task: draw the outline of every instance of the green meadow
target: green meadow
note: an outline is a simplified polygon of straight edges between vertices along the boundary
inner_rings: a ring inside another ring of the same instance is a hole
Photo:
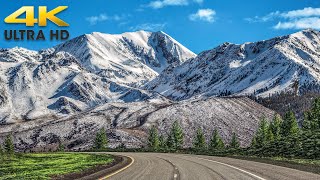
[[[17,154],[11,157],[1,157],[0,162],[0,179],[15,179],[13,180],[21,179],[25,180],[26,179],[42,179],[49,179],[54,176],[67,174],[72,173],[80,172],[86,169],[94,167],[98,165],[102,165],[110,163],[113,161],[113,157],[109,155],[101,154],[91,154],[69,153],[34,153],[29,154]]]

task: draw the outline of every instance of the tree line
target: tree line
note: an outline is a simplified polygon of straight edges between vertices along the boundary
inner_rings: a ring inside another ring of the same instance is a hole
[[[3,145],[0,144],[0,161],[2,161],[5,157],[10,158],[14,156],[15,155],[15,151],[14,147],[13,138],[11,134],[10,134],[6,136],[6,137]],[[96,133],[96,136],[94,140],[94,144],[92,148],[92,150],[105,150],[107,149],[108,141],[105,129],[103,128]],[[65,146],[60,140],[59,143],[56,149],[56,152],[64,152],[65,150]]]
[[[316,98],[312,104],[312,108],[304,113],[304,119],[301,127],[298,125],[295,114],[291,111],[287,112],[283,117],[276,115],[270,123],[264,118],[262,120],[249,148],[246,149],[249,151],[245,152],[250,155],[264,156],[268,156],[295,157],[305,158],[320,159],[320,98]]]
[[[168,150],[171,151],[175,151],[183,149],[183,141],[184,137],[183,130],[177,120],[172,125],[168,134],[168,137],[166,138],[162,135],[159,136],[156,126],[152,126],[149,131],[148,144],[148,148],[154,151],[164,151]],[[207,144],[205,136],[202,129],[198,128],[194,137],[192,145],[192,150],[198,151],[213,150],[222,150],[227,148],[236,149],[240,147],[240,144],[237,137],[236,133],[232,133],[232,138],[230,144],[226,146],[218,132],[216,128],[212,133],[209,143]]]
[[[288,111],[282,118],[279,114],[275,114],[273,119],[270,121],[264,117],[260,121],[259,127],[255,134],[249,147],[241,148],[236,134],[233,132],[231,141],[227,147],[216,129],[214,130],[208,143],[206,143],[206,139],[201,127],[197,130],[193,139],[193,144],[190,150],[196,152],[200,152],[208,154],[230,154],[249,155],[271,157],[277,156],[284,157],[294,157],[318,159],[320,158],[320,98],[316,98],[312,104],[312,108],[304,113],[304,120],[301,127],[299,127],[296,117],[293,111]],[[181,127],[176,120],[170,130],[166,139],[161,135],[159,136],[156,126],[152,126],[149,131],[148,144],[149,149],[154,151],[173,150],[179,150],[183,144],[183,132]]]

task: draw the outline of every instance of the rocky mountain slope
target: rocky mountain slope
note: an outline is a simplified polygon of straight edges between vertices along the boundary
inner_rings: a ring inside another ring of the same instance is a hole
[[[67,118],[57,119],[53,117],[47,117],[36,120],[8,125],[0,126],[0,142],[9,132],[13,132],[14,140],[16,149],[20,151],[42,151],[55,150],[58,146],[59,142],[63,143],[68,149],[74,150],[91,148],[97,131],[103,127],[107,129],[110,147],[119,147],[122,143],[127,147],[140,147],[145,146],[148,131],[152,125],[156,125],[161,133],[166,136],[173,122],[177,120],[183,128],[185,136],[185,142],[184,146],[190,146],[194,135],[197,128],[202,127],[208,139],[214,129],[217,129],[226,143],[230,142],[232,132],[236,132],[238,136],[242,146],[248,145],[251,141],[252,136],[256,130],[261,119],[264,116],[271,119],[274,112],[246,98],[211,98],[207,99],[198,99],[176,102],[149,100],[143,102],[123,103],[108,103]]]
[[[314,91],[319,92],[320,88],[320,31],[309,29],[286,36],[273,38],[269,40],[252,43],[246,43],[241,45],[225,43],[211,50],[200,53],[196,58],[192,59],[177,67],[170,67],[164,70],[162,74],[151,82],[146,85],[146,89],[150,90],[154,90],[166,96],[176,100],[186,99],[195,96],[243,95],[253,95],[261,97],[265,97],[283,92],[302,93],[306,91]]]
[[[50,49],[42,50],[38,52],[21,48],[5,49],[0,49],[0,124],[9,123],[13,123],[40,118],[46,116],[56,116],[60,117],[64,115],[75,114],[93,108],[98,105],[110,102],[127,102],[142,101],[151,98],[161,99],[162,97],[156,93],[143,90],[138,87],[143,83],[156,77],[160,71],[170,65],[175,66],[196,55],[190,51],[166,34],[162,32],[151,33],[151,32],[140,31],[118,35],[112,35],[99,33],[95,33],[81,36]]]

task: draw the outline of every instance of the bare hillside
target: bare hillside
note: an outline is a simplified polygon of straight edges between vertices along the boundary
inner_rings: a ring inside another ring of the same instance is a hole
[[[175,120],[179,121],[184,130],[186,147],[191,145],[193,135],[198,127],[202,127],[207,135],[211,134],[213,129],[217,128],[226,143],[230,141],[232,132],[236,132],[240,140],[242,146],[248,145],[258,125],[260,118],[264,116],[271,118],[275,112],[262,106],[247,98],[210,98],[205,100],[199,99],[188,100],[177,103],[161,100],[152,100],[143,102],[123,103],[109,103],[71,117],[63,119],[47,118],[39,119],[27,122],[18,123],[10,125],[0,126],[0,141],[2,141],[7,134],[12,131],[16,148],[20,151],[24,151],[33,150],[37,151],[52,150],[56,149],[60,141],[69,149],[75,150],[82,149],[87,149],[91,147],[96,133],[99,129],[103,127],[107,129],[110,143],[109,147],[117,147],[123,143],[128,147],[141,147],[145,145],[148,129],[153,125],[157,126],[161,134],[166,135],[171,125]]]

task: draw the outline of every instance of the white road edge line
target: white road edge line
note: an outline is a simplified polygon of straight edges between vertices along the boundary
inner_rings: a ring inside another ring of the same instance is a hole
[[[220,164],[226,166],[227,166],[240,171],[245,173],[256,178],[260,180],[267,180],[263,178],[254,174],[244,170],[231,165],[227,164],[221,162],[208,159],[196,157],[196,158],[209,161]]]

